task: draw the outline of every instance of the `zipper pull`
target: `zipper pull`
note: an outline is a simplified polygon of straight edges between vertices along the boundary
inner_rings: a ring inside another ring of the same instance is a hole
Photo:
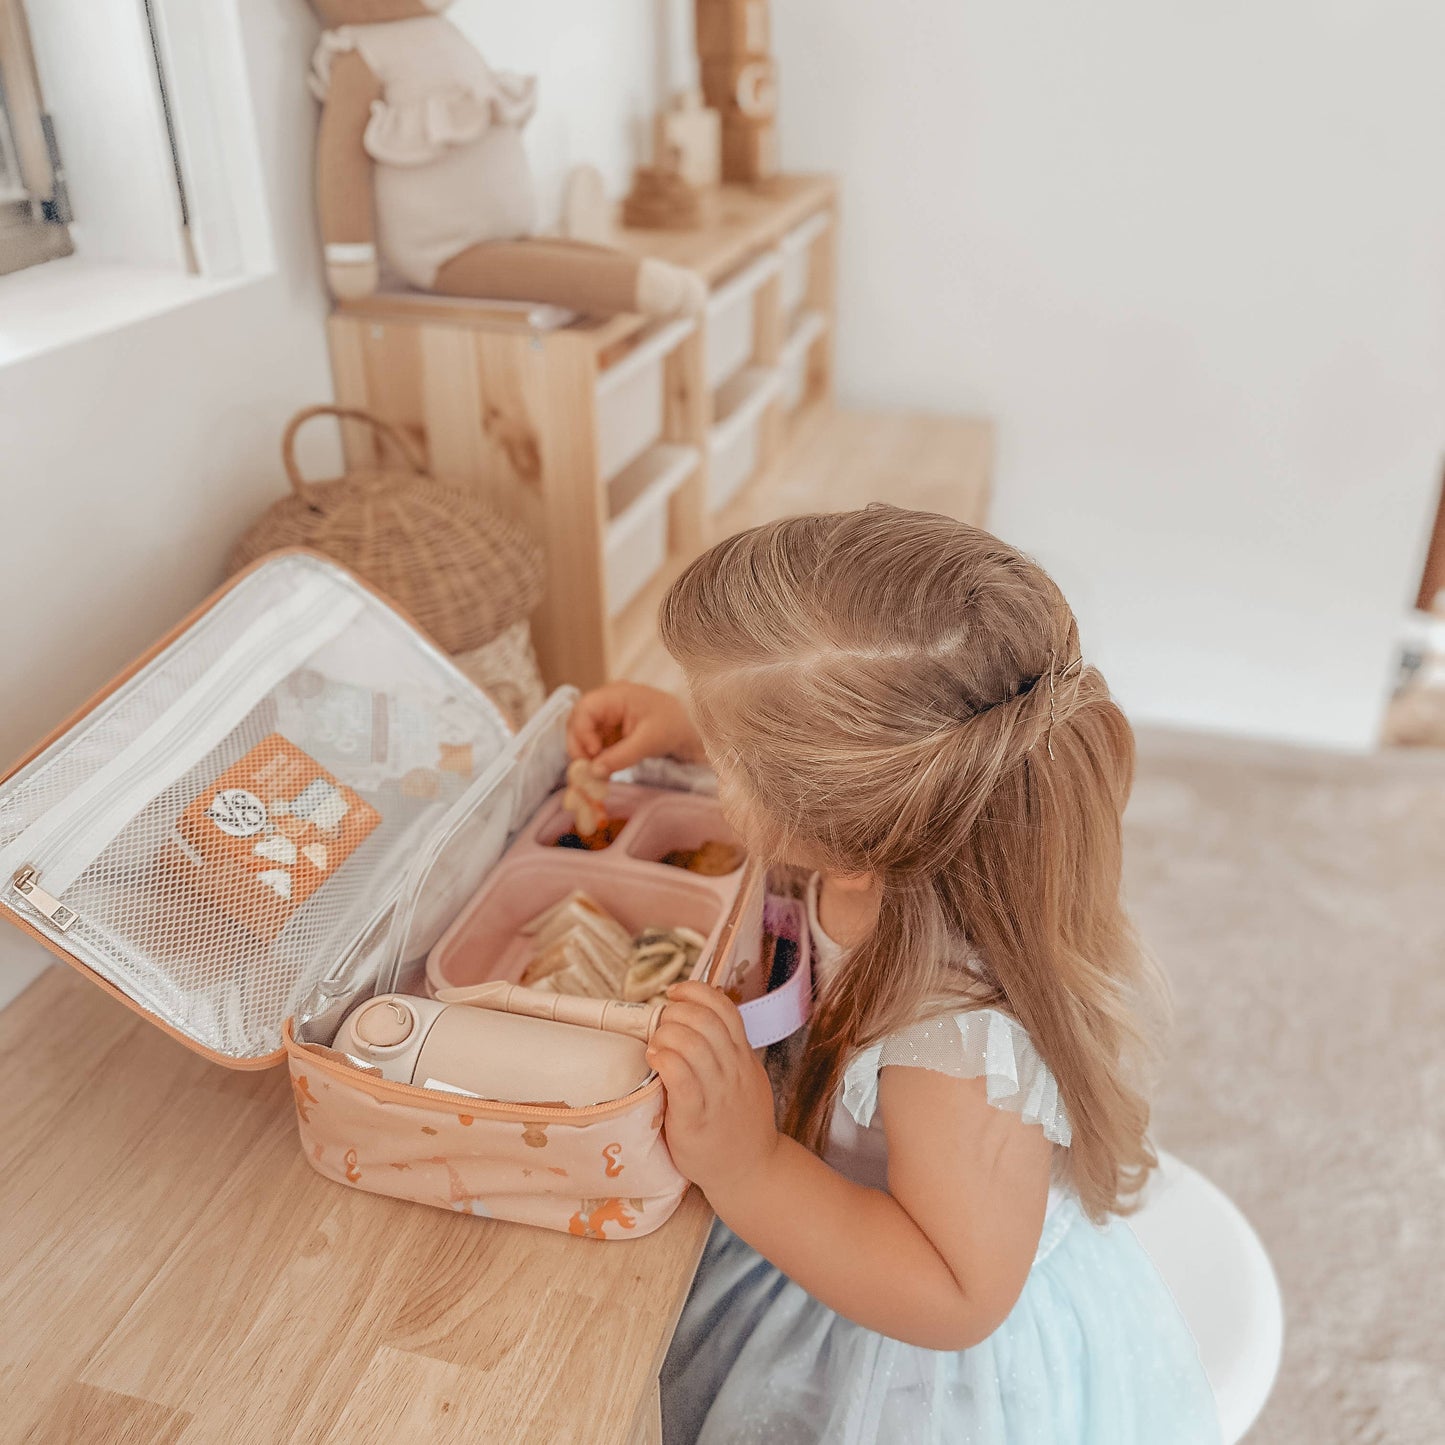
[[[12,886],[62,933],[66,932],[77,918],[75,911],[39,886],[37,870],[32,865],[25,865],[13,875]]]

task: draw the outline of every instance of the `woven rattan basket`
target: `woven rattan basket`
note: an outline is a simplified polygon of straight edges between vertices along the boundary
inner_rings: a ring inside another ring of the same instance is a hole
[[[470,654],[524,623],[543,595],[541,552],[518,526],[464,492],[436,481],[425,469],[413,446],[397,430],[364,411],[317,405],[295,415],[284,433],[281,453],[294,494],[274,504],[242,537],[229,556],[228,571],[236,572],[263,554],[300,545],[333,557],[390,597],[452,654]],[[395,451],[407,469],[350,472],[331,480],[310,483],[301,476],[293,450],[297,432],[308,420],[325,414],[370,425]]]

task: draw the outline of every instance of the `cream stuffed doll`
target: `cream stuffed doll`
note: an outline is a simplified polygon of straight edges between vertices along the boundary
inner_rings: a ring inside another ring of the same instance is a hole
[[[318,147],[318,201],[328,281],[337,298],[370,295],[378,285],[379,257],[413,287],[448,295],[552,303],[593,316],[632,311],[657,316],[697,312],[706,300],[705,282],[692,271],[582,241],[534,236],[535,210],[532,177],[520,134],[535,107],[535,79],[493,70],[457,28],[437,14],[452,0],[314,0],[326,24],[313,60],[311,83],[323,106]]]

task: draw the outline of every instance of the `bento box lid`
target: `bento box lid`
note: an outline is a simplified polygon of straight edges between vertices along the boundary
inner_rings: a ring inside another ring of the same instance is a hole
[[[0,783],[0,913],[199,1053],[236,1068],[259,1068],[279,1061],[284,1020],[328,985],[354,987],[358,968],[384,969],[441,927],[456,892],[484,874],[515,824],[553,786],[563,763],[565,718],[575,693],[564,689],[516,736],[497,707],[430,639],[359,579],[318,554],[291,551],[262,560],[219,591]]]

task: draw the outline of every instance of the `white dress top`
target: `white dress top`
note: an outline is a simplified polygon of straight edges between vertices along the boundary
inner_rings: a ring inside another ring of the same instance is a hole
[[[1059,1148],[1070,1145],[1071,1127],[1053,1075],[1019,1022],[996,1008],[949,1012],[918,1022],[860,1051],[847,1066],[831,1124],[827,1162],[857,1182],[881,1189],[887,1188],[887,1141],[876,1113],[880,1072],[889,1066],[921,1068],[958,1078],[985,1078],[989,1103],[1042,1127],[1046,1137]],[[815,979],[825,979],[840,963],[846,951],[823,931],[818,914],[819,877],[815,875],[809,882],[806,899]],[[1057,1186],[1050,1188],[1048,1211],[1051,1215],[1067,1192]]]
[[[962,1351],[934,1350],[886,1337],[831,1311],[720,1223],[714,1228],[661,1375],[663,1439],[675,1445],[1010,1445],[1221,1445],[1217,1413],[1195,1342],[1164,1282],[1128,1227],[1089,1225],[1071,1191],[1057,1190],[1027,1280],[1009,1315],[988,1338]],[[957,1076],[986,1078],[989,1102],[1041,1126],[1059,1149],[1069,1142],[1069,1124],[1052,1077],[1019,1023],[997,1009],[936,1018],[862,1051],[849,1063],[835,1114],[831,1161],[861,1182],[884,1184],[887,1144],[874,1120],[879,1070],[892,1066],[922,1067]],[[824,976],[843,954],[818,927],[815,883],[809,900],[817,966]]]

